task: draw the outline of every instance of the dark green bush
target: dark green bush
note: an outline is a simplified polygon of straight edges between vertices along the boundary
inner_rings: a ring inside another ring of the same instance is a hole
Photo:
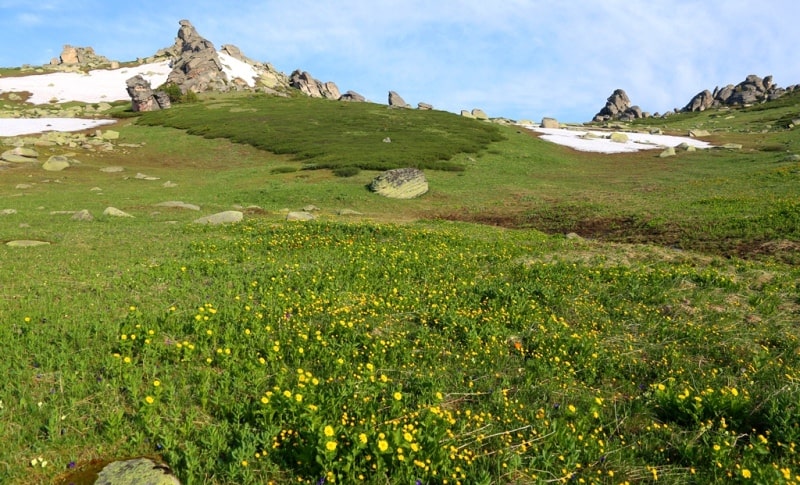
[[[360,171],[359,167],[351,166],[344,166],[333,169],[333,173],[338,177],[351,177],[357,175]]]

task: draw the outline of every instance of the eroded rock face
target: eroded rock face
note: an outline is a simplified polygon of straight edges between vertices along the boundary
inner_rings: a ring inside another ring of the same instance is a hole
[[[409,199],[418,197],[428,192],[429,188],[428,183],[424,174],[421,170],[414,168],[401,168],[386,171],[375,178],[370,185],[370,190],[378,194],[389,198],[400,199]]]
[[[211,90],[226,91],[228,82],[227,76],[223,71],[222,64],[213,43],[201,36],[188,20],[181,20],[177,38],[174,45],[165,51],[176,57],[173,68],[167,79],[167,83],[173,83],[179,86],[184,93],[189,91],[200,92]]]
[[[131,98],[133,112],[145,112],[171,108],[171,103],[168,95],[162,91],[153,91],[150,82],[146,80],[143,76],[137,75],[127,80],[126,85],[128,94]]]

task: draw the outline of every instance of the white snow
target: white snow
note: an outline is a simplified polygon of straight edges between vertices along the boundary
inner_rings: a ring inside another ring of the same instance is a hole
[[[18,118],[0,118],[0,137],[5,137],[39,133],[50,131],[68,132],[89,129],[108,124],[113,124],[116,120],[102,120],[71,118],[38,118],[32,119]]]
[[[33,94],[27,101],[33,104],[49,104],[54,98],[60,103],[70,101],[78,101],[90,103],[117,101],[130,99],[126,90],[126,81],[130,78],[139,74],[149,81],[153,87],[159,86],[165,82],[171,70],[168,60],[156,63],[146,64],[133,67],[127,67],[111,70],[93,70],[86,73],[56,73],[16,77],[6,77],[0,78],[0,92],[17,92],[26,91]]]
[[[679,145],[683,143],[702,149],[713,147],[709,143],[693,138],[677,136],[627,132],[622,132],[628,137],[628,141],[624,143],[612,141],[607,138],[610,132],[556,128],[543,128],[532,126],[524,126],[538,133],[542,133],[541,139],[573,148],[580,151],[603,153],[619,153],[634,152],[642,150],[662,149]],[[587,133],[591,133],[596,138],[583,138]]]
[[[223,52],[218,51],[218,55],[222,64],[223,70],[227,75],[229,80],[232,81],[236,78],[242,79],[250,87],[255,87],[255,83],[259,76],[258,73],[254,67]]]

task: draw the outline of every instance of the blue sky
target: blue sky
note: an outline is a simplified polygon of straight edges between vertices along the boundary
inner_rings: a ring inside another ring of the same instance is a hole
[[[234,44],[251,58],[270,63],[287,74],[300,67],[322,81],[334,81],[342,92],[353,89],[375,102],[386,103],[388,90],[395,90],[411,105],[423,101],[450,112],[482,107],[490,116],[537,120],[549,115],[564,121],[589,121],[616,87],[625,89],[633,103],[652,113],[684,106],[696,92],[742,81],[748,74],[771,75],[780,87],[800,83],[800,66],[795,45],[800,8],[795,0],[772,0],[761,4],[748,0],[318,0],[209,1],[183,0],[122,2],[106,0],[0,0],[0,43],[0,66],[15,67],[24,64],[43,64],[59,54],[64,44],[94,47],[97,53],[122,61],[148,56],[173,43],[181,19],[189,19],[201,34],[216,45]]]

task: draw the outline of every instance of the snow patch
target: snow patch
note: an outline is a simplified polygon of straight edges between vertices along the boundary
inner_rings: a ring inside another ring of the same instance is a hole
[[[606,138],[611,133],[602,131],[555,128],[544,128],[522,125],[526,128],[541,134],[541,139],[558,144],[570,147],[576,150],[599,153],[623,153],[644,150],[662,149],[677,146],[684,143],[700,149],[711,148],[712,144],[692,138],[677,136],[627,132],[622,132],[628,137],[628,141],[624,143],[616,142]]]
[[[6,137],[40,133],[49,131],[68,132],[85,130],[108,124],[113,124],[116,120],[102,120],[71,118],[38,118],[32,119],[0,118],[0,137]]]

